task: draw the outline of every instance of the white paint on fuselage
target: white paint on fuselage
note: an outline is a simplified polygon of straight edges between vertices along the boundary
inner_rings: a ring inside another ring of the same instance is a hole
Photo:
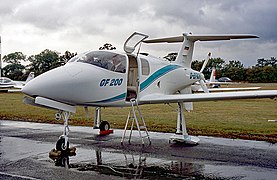
[[[141,80],[140,81],[140,85],[141,85],[151,78],[151,76],[155,76],[155,73],[165,70],[164,74],[160,76],[152,83],[146,88],[141,90],[140,95],[141,97],[145,95],[156,93],[165,94],[173,94],[196,82],[198,80],[196,79],[190,79],[190,73],[193,72],[197,73],[196,71],[189,69],[187,69],[175,63],[171,63],[162,59],[158,58],[150,57],[152,58],[145,58],[143,59],[147,59],[150,65],[151,71],[149,75],[147,76],[140,75]]]
[[[49,71],[35,78],[26,85],[23,90],[24,93],[34,97],[39,96],[51,99],[72,105],[91,106],[129,106],[130,102],[126,101],[128,72],[122,73],[114,72],[91,64],[80,62],[70,62],[63,66]],[[186,69],[180,65],[166,61],[162,59],[149,56],[140,55],[137,59],[138,63],[138,74],[139,78],[138,93],[138,102],[140,97],[154,93],[163,94],[173,94],[180,90],[181,90],[199,80],[200,79],[191,79],[191,73],[196,71],[190,69]],[[141,68],[141,57],[149,62],[150,70],[149,75],[142,75]],[[117,80],[120,81],[120,85],[111,83]],[[129,65],[128,60],[127,62],[127,68]]]

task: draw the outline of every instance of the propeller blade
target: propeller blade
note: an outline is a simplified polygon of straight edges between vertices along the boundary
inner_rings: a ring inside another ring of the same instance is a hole
[[[211,57],[211,53],[209,52],[207,57],[204,62],[200,71],[202,73],[206,66],[208,62]]]
[[[206,85],[205,78],[203,73],[201,73],[200,76],[200,81],[199,81],[202,88],[205,93],[209,93],[209,91]]]
[[[199,81],[202,88],[205,93],[209,93],[209,91],[203,79],[202,79]]]

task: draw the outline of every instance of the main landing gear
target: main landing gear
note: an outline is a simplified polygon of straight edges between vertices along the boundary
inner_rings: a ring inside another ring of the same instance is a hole
[[[102,121],[101,118],[101,107],[96,107],[95,110],[94,126],[93,128],[96,129],[100,129],[99,134],[102,135],[107,135],[113,133],[113,130],[110,130],[110,123],[109,125],[108,121]]]
[[[186,126],[183,108],[183,102],[178,102],[178,110],[177,125],[177,129],[176,134],[170,137],[170,141],[179,142],[180,142],[191,145],[196,145],[201,140],[197,137],[188,135],[187,131]]]

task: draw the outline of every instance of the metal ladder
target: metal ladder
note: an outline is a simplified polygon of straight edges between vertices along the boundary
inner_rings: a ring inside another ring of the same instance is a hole
[[[132,107],[130,111],[129,112],[128,117],[126,121],[124,132],[122,138],[121,143],[123,146],[123,142],[126,135],[126,130],[127,132],[128,125],[130,121],[132,122],[130,131],[129,140],[129,144],[131,139],[133,128],[134,130],[134,121],[136,124],[139,135],[141,139],[142,144],[144,147],[144,138],[148,138],[149,144],[151,144],[151,142],[149,134],[147,130],[147,128],[144,119],[140,110],[136,99],[134,98],[130,99],[130,100]],[[137,118],[137,112],[139,116]]]

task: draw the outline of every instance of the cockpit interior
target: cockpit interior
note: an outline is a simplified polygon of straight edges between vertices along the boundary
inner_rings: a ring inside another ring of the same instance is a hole
[[[125,73],[126,71],[126,56],[118,54],[113,52],[99,51],[91,51],[93,52],[89,52],[78,55],[69,60],[68,63],[73,62],[81,62],[90,64],[96,66],[112,71],[121,73]]]

